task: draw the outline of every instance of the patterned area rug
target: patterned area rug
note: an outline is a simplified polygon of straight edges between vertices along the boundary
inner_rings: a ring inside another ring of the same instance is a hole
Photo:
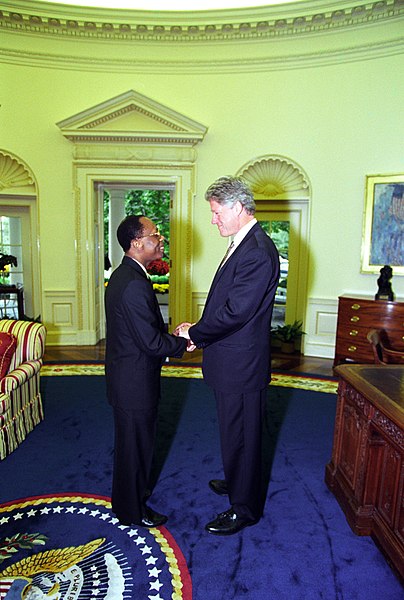
[[[47,416],[16,451],[1,462],[0,508],[0,599],[101,600],[238,600],[294,600],[311,599],[402,600],[402,586],[371,539],[353,534],[342,510],[324,483],[324,468],[331,456],[336,404],[335,393],[319,393],[320,386],[336,382],[278,371],[268,392],[268,410],[264,425],[265,470],[268,480],[266,509],[261,524],[224,539],[204,533],[205,523],[226,507],[227,501],[210,492],[208,481],[223,475],[214,394],[202,381],[198,369],[164,369],[159,438],[152,506],[170,517],[166,527],[151,531],[117,525],[109,504],[114,426],[106,399],[102,364],[81,366],[71,365],[63,371],[63,364],[46,367],[49,375],[41,379]],[[68,373],[102,376],[63,376]],[[309,387],[295,390],[291,385]],[[176,371],[178,378],[170,377]]]
[[[338,383],[336,379],[330,378],[320,378],[309,375],[300,375],[292,373],[280,373],[273,370],[271,385],[283,387],[289,387],[328,393],[337,393],[337,389]],[[46,376],[53,376],[104,375],[104,365],[101,363],[82,363],[78,364],[68,363],[46,364],[41,368],[41,375]],[[202,379],[202,367],[192,366],[164,365],[162,371],[162,377],[183,378]]]
[[[94,598],[101,600],[129,600],[133,598],[188,600],[192,599],[192,584],[184,556],[169,531],[164,527],[150,529],[122,526],[111,512],[109,499],[101,497],[80,496],[67,494],[62,496],[45,496],[25,499],[0,505],[0,599],[23,599],[56,598],[71,600]],[[11,557],[14,564],[5,566]]]
[[[191,600],[193,595],[191,576],[184,556],[172,533],[164,527],[150,529],[122,526],[111,511],[111,506],[109,497],[66,492],[68,493],[34,495],[0,504],[0,600],[51,598],[70,600],[93,598],[100,600],[129,600],[133,598],[144,598],[148,600]],[[322,392],[336,393],[337,382],[331,379],[285,373],[273,372],[271,385]],[[40,373],[46,377],[69,376],[104,376],[104,367],[102,363],[45,364]],[[165,364],[161,372],[164,378],[202,379],[202,370],[199,366]]]

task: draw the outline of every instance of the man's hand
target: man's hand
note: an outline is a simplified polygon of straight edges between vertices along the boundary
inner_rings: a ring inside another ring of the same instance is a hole
[[[180,336],[185,338],[189,340],[190,339],[188,331],[192,324],[188,322],[183,322],[176,327],[173,333],[173,335]]]
[[[196,346],[191,340],[188,340],[188,342],[186,350],[188,352],[193,352],[195,350]]]
[[[189,329],[192,325],[191,323],[187,322],[183,322],[176,327],[173,333],[173,335],[183,337],[188,340],[187,350],[188,352],[192,352],[195,350],[196,346],[192,341],[190,338],[189,333]]]

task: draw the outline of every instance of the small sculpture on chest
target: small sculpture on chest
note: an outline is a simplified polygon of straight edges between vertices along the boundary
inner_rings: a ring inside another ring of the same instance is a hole
[[[375,296],[375,300],[381,300],[394,301],[395,296],[393,291],[392,286],[390,281],[393,275],[392,268],[388,265],[386,265],[380,269],[380,275],[377,281],[378,285],[378,291]]]

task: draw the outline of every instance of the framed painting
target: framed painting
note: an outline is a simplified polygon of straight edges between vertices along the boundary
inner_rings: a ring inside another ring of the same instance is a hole
[[[393,270],[393,275],[404,275],[404,173],[395,175],[366,176],[365,203],[362,246],[362,263],[361,272],[378,273],[384,265],[390,265]]]

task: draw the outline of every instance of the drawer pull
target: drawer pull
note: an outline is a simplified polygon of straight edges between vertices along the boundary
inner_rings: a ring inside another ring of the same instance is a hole
[[[358,322],[360,319],[360,317],[356,316],[351,317],[351,322]]]
[[[351,330],[349,334],[351,336],[356,336],[358,335],[358,331],[356,330]]]
[[[352,345],[353,346],[349,346],[348,349],[349,352],[355,352],[357,349],[357,347]]]
[[[359,310],[360,308],[360,304],[354,303],[356,304],[354,304],[350,307],[354,310]]]

